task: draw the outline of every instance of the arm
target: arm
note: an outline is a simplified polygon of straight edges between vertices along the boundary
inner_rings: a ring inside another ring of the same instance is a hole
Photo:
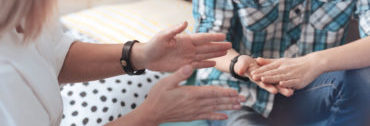
[[[340,70],[355,69],[370,66],[370,37],[365,37],[367,38],[360,39],[354,42],[338,47],[325,50],[313,53],[307,56],[310,60],[315,61],[319,61],[318,63],[318,67],[322,69],[321,73],[332,71]]]
[[[227,115],[221,113],[217,113],[217,111],[224,110],[237,110],[241,108],[240,103],[245,101],[245,97],[239,95],[235,90],[231,89],[213,86],[195,87],[197,86],[179,86],[178,84],[182,81],[187,79],[191,75],[193,71],[190,65],[187,65],[165,78],[160,80],[150,91],[146,100],[140,106],[130,113],[116,120],[107,124],[107,126],[117,126],[121,125],[134,126],[156,126],[162,123],[167,122],[187,121],[204,119],[215,120],[227,119]]]
[[[215,65],[215,63],[207,60],[207,59],[225,55],[227,50],[231,48],[231,44],[227,42],[218,42],[225,40],[225,36],[222,34],[213,33],[185,34],[180,34],[186,27],[188,23],[184,23],[176,27],[168,29],[159,33],[155,36],[147,43],[135,44],[132,49],[131,58],[132,63],[136,69],[142,69],[144,68],[157,71],[173,72],[182,66],[188,64],[192,64],[194,68],[200,68],[211,67]],[[59,75],[59,81],[63,83],[68,82],[75,82],[93,80],[99,79],[121,74],[124,74],[119,60],[121,56],[123,44],[92,44],[77,42],[75,42],[71,47],[66,57],[61,71]]]
[[[226,33],[230,40],[234,39],[229,31],[230,27],[232,30],[235,26],[234,27],[232,23],[232,19],[235,15],[228,13],[227,14],[221,11],[215,11],[216,6],[218,9],[232,11],[233,5],[227,3],[207,1],[208,2],[201,2],[197,0],[193,0],[193,11],[194,19],[198,22],[196,32],[219,32]],[[242,76],[250,77],[250,71],[255,69],[259,67],[255,60],[249,56],[245,55],[239,57],[238,62],[236,63],[234,68],[236,73]],[[230,72],[229,68],[231,61],[235,56],[239,55],[239,53],[233,49],[229,49],[226,55],[224,56],[212,59],[212,60],[216,62],[215,68],[223,72]],[[292,90],[283,88],[277,88],[272,85],[268,85],[260,82],[254,81],[260,87],[265,89],[274,94],[279,92],[286,96],[290,96],[293,92]],[[223,15],[216,18],[215,15]],[[239,45],[239,43],[235,43],[235,45]],[[222,24],[217,23],[222,21]],[[219,3],[221,5],[215,5]]]
[[[93,44],[78,42],[74,42],[71,46],[68,53],[66,57],[61,71],[59,75],[59,81],[63,83],[68,82],[84,81],[93,80],[99,79],[121,74],[124,74],[119,61],[121,56],[121,51],[124,44]],[[133,56],[133,59],[141,59],[144,57]],[[132,48],[136,48],[141,45],[133,45],[135,46]],[[132,49],[135,50],[139,50],[137,49]]]
[[[366,36],[370,36],[370,9],[369,0],[358,0],[356,4],[355,16],[359,18],[358,20],[360,37],[362,38],[362,39],[355,41],[346,45],[335,48],[322,51],[314,54],[318,56],[312,56],[314,57],[318,57],[315,59],[322,57],[323,63],[323,65],[325,70],[324,72],[337,70],[341,70],[361,68],[363,67],[370,66],[370,58],[368,55],[370,51],[370,38]]]
[[[275,60],[269,59],[264,59],[260,58],[256,61],[267,65],[253,72],[253,79],[260,80],[266,83],[276,83],[282,86],[286,87],[290,87],[299,89],[303,88],[313,81],[316,77],[325,72],[333,71],[338,70],[343,70],[360,68],[370,66],[370,57],[367,55],[370,54],[370,37],[365,37],[370,35],[370,24],[367,22],[370,22],[370,8],[368,0],[358,0],[356,4],[356,9],[355,13],[358,18],[359,16],[359,28],[362,39],[353,42],[345,45],[309,54],[303,57],[295,58],[292,59],[288,58]]]
[[[223,72],[230,72],[229,69],[230,64],[232,59],[238,55],[240,54],[233,49],[230,49],[226,52],[228,53],[224,56],[216,58],[211,59],[216,62],[216,64],[215,68]],[[238,73],[240,73],[243,71],[238,71]],[[241,75],[243,75],[242,73]]]
[[[306,87],[309,84],[317,77],[321,74],[327,72],[339,70],[343,70],[360,68],[370,66],[370,57],[367,55],[370,54],[370,36],[342,46],[341,46],[317,52],[312,53],[302,57],[296,58],[272,59],[265,59],[259,58],[256,62],[268,64],[252,72],[253,79],[257,80],[261,80],[266,83],[274,83],[284,87],[289,87],[299,89]]]

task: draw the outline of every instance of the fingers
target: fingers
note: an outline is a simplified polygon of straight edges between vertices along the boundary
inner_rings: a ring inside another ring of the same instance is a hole
[[[234,71],[239,75],[245,75],[245,73],[246,73],[248,69],[254,61],[254,59],[249,57],[250,56],[246,56],[242,55],[244,56],[240,56],[238,60],[239,60],[238,63],[235,64]],[[247,77],[249,73],[248,71],[247,75]]]
[[[198,111],[201,113],[205,113],[214,112],[226,110],[239,110],[241,109],[241,105],[239,103],[238,105],[232,104],[224,104],[220,105],[216,105],[208,106]]]
[[[279,84],[279,86],[286,87],[290,87],[294,88],[296,84],[297,86],[297,84],[301,82],[297,79],[290,79],[292,80],[281,81]]]
[[[246,100],[247,99],[243,96],[235,96],[231,97],[223,97],[207,98],[203,98],[199,99],[202,100],[200,104],[202,105],[200,106],[204,106],[219,105],[228,105],[226,104],[234,105],[238,105],[242,102],[245,102]]]
[[[200,61],[209,59],[218,57],[223,56],[227,54],[227,51],[218,51],[220,52],[216,52],[201,54],[197,54],[195,58],[196,61]]]
[[[216,98],[206,99],[202,99],[200,100],[204,100],[200,102],[202,109],[198,110],[201,113],[206,113],[219,111],[228,110],[237,110],[241,109],[240,101],[237,97],[235,98],[223,97],[225,98]],[[244,99],[246,98],[244,97],[240,97]]]
[[[226,51],[232,47],[230,42],[212,42],[202,45],[196,46],[196,52],[197,54],[210,53],[224,51]]]
[[[185,30],[188,24],[186,21],[176,26],[170,28],[162,32],[164,32],[164,37],[167,39],[173,38],[173,37],[182,32]]]
[[[225,34],[219,33],[198,33],[196,34],[192,34],[191,37],[194,45],[201,45],[211,42],[216,42],[225,41],[226,37]]]
[[[275,86],[275,85],[263,83],[264,82],[261,82],[257,83],[257,85],[264,89],[273,94],[277,94],[278,92],[278,90]]]
[[[186,65],[184,66],[179,69],[174,73],[165,78],[164,77],[165,84],[168,85],[168,88],[172,88],[177,87],[180,82],[185,80],[190,77],[193,72],[193,67],[189,65]]]
[[[257,63],[262,66],[265,65],[272,63],[272,62],[276,60],[274,59],[267,59],[259,57],[259,58],[256,59]]]
[[[228,97],[237,97],[239,96],[237,91],[233,89],[220,87],[212,86],[204,86],[198,90],[203,90],[197,94],[194,95],[198,98],[204,99],[202,98],[211,98]]]
[[[260,79],[261,75],[260,74],[264,73],[271,70],[276,69],[280,66],[280,64],[275,62],[276,63],[272,63],[261,67],[256,70],[252,71],[251,74],[253,75],[253,79],[256,80],[260,80],[261,78]]]
[[[214,67],[216,64],[216,62],[215,61],[211,61],[205,60],[203,61],[193,62],[192,64],[193,68],[197,69],[204,68]]]
[[[252,71],[257,70],[260,66],[256,63],[251,64],[249,66],[248,71]]]
[[[224,120],[228,118],[228,117],[227,115],[223,113],[218,113],[213,112],[209,113],[201,114],[195,117],[194,120]]]
[[[278,89],[280,94],[285,95],[283,96],[289,97],[293,95],[294,91],[293,89],[288,88],[280,86],[277,86]]]
[[[271,74],[265,75],[257,75],[256,78],[261,78],[261,81],[265,83],[269,83],[276,84],[280,82],[280,81],[284,81],[287,80],[292,79],[292,76],[290,76],[286,74],[282,74],[280,73],[282,72],[276,73],[272,71],[268,73],[272,73]]]

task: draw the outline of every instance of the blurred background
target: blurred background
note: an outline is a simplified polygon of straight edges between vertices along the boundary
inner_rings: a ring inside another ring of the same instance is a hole
[[[150,19],[156,20],[165,24],[174,24],[179,23],[183,21],[187,21],[191,24],[193,24],[192,11],[191,3],[184,0],[59,0],[59,9],[61,14],[63,15],[91,8],[96,7],[107,5],[122,5],[122,8],[129,9],[136,12],[140,15],[144,16]]]

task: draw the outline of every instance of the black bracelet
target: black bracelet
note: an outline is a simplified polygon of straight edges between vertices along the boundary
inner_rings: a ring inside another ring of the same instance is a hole
[[[131,75],[140,75],[144,73],[146,69],[140,70],[135,71],[132,64],[130,59],[131,57],[131,52],[132,48],[135,43],[139,43],[139,41],[135,40],[133,41],[129,41],[124,44],[122,51],[122,56],[120,60],[120,62],[124,71],[128,74]]]
[[[236,63],[237,63],[238,59],[241,55],[237,55],[239,56],[234,57],[231,61],[230,65],[229,70],[232,76],[232,77],[236,78],[240,80],[247,81],[249,81],[249,78],[247,77],[241,76],[236,73],[235,74],[234,67]]]

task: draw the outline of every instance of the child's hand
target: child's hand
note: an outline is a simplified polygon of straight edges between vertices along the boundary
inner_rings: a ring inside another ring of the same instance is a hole
[[[276,86],[272,84],[263,83],[263,82],[255,80],[252,79],[251,72],[259,68],[260,67],[256,61],[256,60],[247,55],[243,55],[239,57],[238,61],[235,65],[234,70],[237,74],[241,76],[245,76],[249,78],[260,87],[264,89],[273,94],[280,93],[283,95],[288,97],[292,95],[294,91],[291,89],[279,86]]]
[[[253,71],[253,78],[257,80],[262,80],[262,82],[269,83],[275,83],[283,87],[287,87],[297,89],[301,89],[305,87],[309,84],[317,77],[324,72],[322,70],[319,66],[317,62],[319,60],[313,59],[314,58],[308,56],[304,56],[304,57],[293,58],[271,59],[266,59],[260,58],[256,60],[260,63],[262,63],[266,62],[266,65],[257,70]]]

